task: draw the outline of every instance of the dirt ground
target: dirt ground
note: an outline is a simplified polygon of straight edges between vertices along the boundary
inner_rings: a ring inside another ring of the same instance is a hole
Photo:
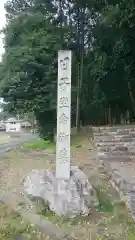
[[[0,132],[0,144],[2,144],[9,143],[11,140],[10,136],[6,133],[4,132]]]
[[[61,226],[67,229],[71,235],[75,237],[75,239],[82,240],[131,240],[135,239],[135,230],[134,225],[132,221],[128,216],[128,214],[125,205],[121,202],[117,193],[112,187],[109,182],[109,178],[104,170],[100,165],[96,157],[96,152],[93,145],[91,137],[84,136],[74,142],[71,148],[72,161],[71,165],[78,165],[88,176],[89,180],[97,191],[100,203],[99,208],[97,209],[93,209],[90,215],[86,217],[78,217],[72,221],[68,221],[64,222],[59,219],[50,217],[54,224]],[[25,176],[27,176],[29,171],[33,169],[55,169],[55,154],[54,150],[49,149],[43,150],[30,150],[21,148],[23,149],[8,152],[1,156],[1,160],[0,169],[0,191],[1,197],[4,192],[12,194],[17,193],[19,198],[22,187],[23,180]],[[2,217],[0,220],[0,227],[4,224]],[[0,218],[2,213],[0,212]],[[47,239],[46,237],[41,239]]]

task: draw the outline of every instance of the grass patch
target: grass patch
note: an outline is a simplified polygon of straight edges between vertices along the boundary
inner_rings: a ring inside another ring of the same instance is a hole
[[[127,240],[134,240],[135,238],[135,224],[132,219],[128,219],[127,224],[128,228],[127,235]]]
[[[71,146],[74,146],[81,147],[81,142],[82,144],[83,140],[87,138],[90,139],[91,135],[91,132],[89,130],[85,131],[87,130],[83,131],[81,129],[79,133],[72,134],[71,137]]]
[[[39,238],[40,234],[36,228],[27,222],[22,219],[19,214],[11,210],[9,211],[8,207],[1,205],[0,206],[0,239],[3,240],[19,239],[19,236],[24,237],[24,239],[35,240],[40,239],[44,239],[42,238],[43,237]]]
[[[42,139],[38,139],[40,140],[29,141],[31,142],[24,143],[24,147],[25,149],[36,150],[52,149],[55,149],[55,143],[54,143],[50,141],[45,141]]]
[[[100,186],[96,186],[95,189],[97,193],[97,195],[99,202],[99,207],[98,205],[97,210],[101,211],[102,212],[113,212],[114,208],[112,202],[111,204],[111,200],[110,200],[106,191],[107,190],[103,188],[105,187]]]
[[[24,143],[24,145],[23,145],[25,149],[36,150],[52,149],[54,150],[56,149],[56,145],[55,142],[53,142],[48,140],[38,139],[40,140],[35,140],[28,142]],[[71,138],[71,146],[76,146],[77,144],[77,147],[81,147],[81,143],[84,138],[85,134],[84,136],[84,133],[77,133],[79,134],[72,135]]]
[[[67,218],[63,216],[64,217],[61,217],[57,216],[54,212],[50,211],[49,206],[49,204],[44,202],[45,201],[40,198],[36,197],[34,199],[33,197],[33,202],[36,208],[36,213],[40,215],[46,219],[50,221],[54,224],[55,224],[60,227],[64,227],[67,226],[68,222],[69,224],[70,219]]]
[[[63,217],[59,217],[48,209],[48,205],[45,205],[41,200],[40,204],[43,204],[42,207],[39,208],[37,213],[41,215],[46,219],[57,225],[57,226],[66,229],[67,227],[70,229],[75,229],[78,224],[80,228],[85,226],[89,226],[90,227],[94,225],[92,225],[93,223],[96,227],[96,233],[100,236],[100,235],[102,231],[103,235],[104,236],[98,237],[95,236],[91,239],[96,240],[124,240],[122,239],[130,240],[134,240],[135,238],[135,225],[132,219],[129,217],[128,212],[126,206],[124,202],[120,201],[114,204],[111,204],[111,203],[107,196],[100,191],[98,189],[98,194],[100,203],[99,208],[95,211],[93,208],[93,213],[98,213],[97,217],[93,219],[93,214],[91,214],[88,216],[81,216],[79,215],[72,219],[67,218]]]
[[[67,229],[67,228],[72,229],[79,225],[80,230],[86,226],[93,227],[91,226],[96,226],[96,235],[92,236],[92,240],[124,240],[122,239],[131,240],[135,240],[135,225],[129,216],[122,218],[118,218],[118,216],[121,212],[121,209],[126,209],[125,203],[121,202],[115,203],[115,208],[117,208],[116,215],[106,213],[102,216],[99,216],[95,223],[93,221],[92,216],[85,217],[81,216],[77,216],[76,218],[72,219],[67,219],[63,217],[59,218],[56,214],[49,211],[41,211],[37,212],[53,223],[62,228]],[[16,237],[23,236],[26,240],[29,239],[29,240],[46,239],[43,234],[40,233],[36,227],[30,224],[22,219],[19,214],[9,210],[6,206],[0,205],[0,239],[7,240],[16,239]],[[88,228],[85,229],[88,231]],[[47,204],[46,207],[47,209]]]

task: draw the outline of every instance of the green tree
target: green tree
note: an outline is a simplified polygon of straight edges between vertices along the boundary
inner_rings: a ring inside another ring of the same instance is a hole
[[[114,0],[103,1],[73,0],[49,0],[13,0],[6,3],[5,7],[7,14],[7,24],[4,30],[5,34],[5,53],[0,68],[0,85],[1,95],[8,103],[9,108],[13,111],[24,113],[33,111],[39,123],[39,128],[45,138],[50,125],[50,134],[51,136],[56,124],[57,57],[57,52],[61,49],[70,49],[73,51],[72,86],[72,125],[76,125],[79,131],[81,121],[84,124],[97,124],[120,123],[121,115],[126,116],[128,111],[131,122],[134,117],[135,107],[135,83],[134,79],[135,75],[135,51],[134,40],[135,36],[134,25],[135,20],[134,15],[135,3],[131,0],[127,1],[123,0],[118,1]]]
[[[46,111],[53,111],[53,119],[50,120],[55,122],[56,96],[56,79],[57,51],[61,48],[60,41],[59,29],[54,28],[53,25],[50,25],[48,20],[44,18],[42,13],[38,12],[34,14],[21,14],[10,21],[7,26],[5,30],[5,42],[6,50],[1,67],[1,72],[4,72],[1,75],[1,91],[2,95],[6,101],[12,103],[12,108],[17,111],[23,112],[34,111],[37,118],[41,125],[41,119],[44,119],[45,122],[50,121],[47,117]],[[51,117],[52,119],[52,112]]]

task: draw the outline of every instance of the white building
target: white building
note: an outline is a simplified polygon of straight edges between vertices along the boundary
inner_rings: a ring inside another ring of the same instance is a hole
[[[21,130],[21,124],[22,120],[18,120],[15,118],[11,118],[5,121],[6,132],[20,132]]]

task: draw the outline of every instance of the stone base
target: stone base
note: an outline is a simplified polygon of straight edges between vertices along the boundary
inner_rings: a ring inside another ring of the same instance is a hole
[[[97,197],[96,192],[92,187],[88,180],[86,175],[76,166],[72,166],[71,169],[71,176],[69,180],[60,180],[56,179],[55,174],[55,172],[51,172],[47,170],[32,170],[24,181],[24,191],[29,195],[42,198],[49,206],[49,209],[54,212],[59,216],[62,216],[72,218],[76,216],[81,214],[84,215],[88,215],[92,206],[96,206],[98,205],[98,201]]]

